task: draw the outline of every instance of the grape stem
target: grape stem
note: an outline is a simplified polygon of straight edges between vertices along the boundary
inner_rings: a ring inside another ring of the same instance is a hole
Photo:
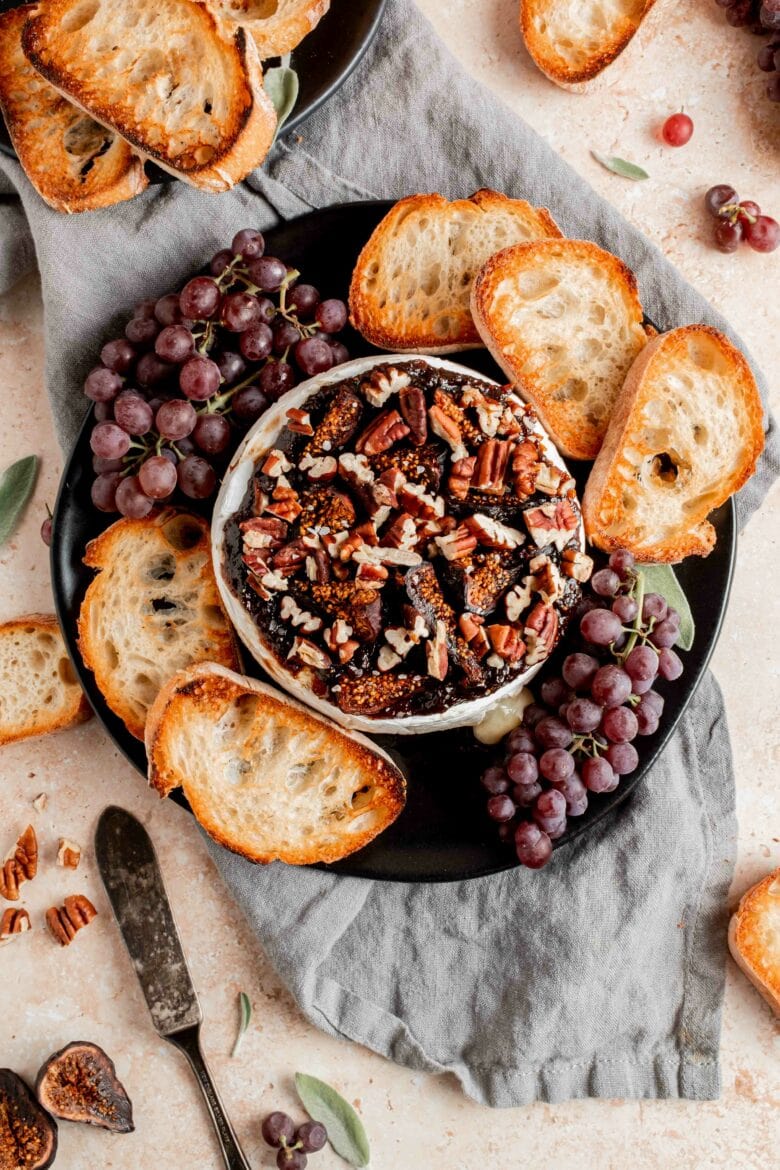
[[[729,223],[734,224],[741,218],[752,224],[756,223],[756,217],[748,212],[737,203],[729,203],[721,206],[718,210],[718,215],[723,218],[728,220]]]
[[[635,573],[635,580],[630,594],[637,603],[637,611],[626,645],[622,651],[618,652],[611,648],[613,653],[622,666],[642,635],[641,630],[643,619],[643,608],[645,588],[645,580],[642,571],[638,569]]]

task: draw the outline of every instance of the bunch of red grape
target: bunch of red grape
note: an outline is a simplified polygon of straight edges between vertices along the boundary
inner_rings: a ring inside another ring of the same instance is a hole
[[[719,250],[728,253],[736,251],[742,242],[747,243],[753,250],[766,253],[774,251],[780,244],[780,224],[771,217],[763,214],[759,205],[750,200],[740,201],[735,189],[728,184],[719,184],[709,189],[704,196],[705,208],[715,220],[714,241]]]
[[[635,771],[640,758],[632,741],[657,731],[665,700],[652,687],[657,678],[673,681],[683,673],[682,661],[672,648],[679,639],[680,617],[659,593],[645,592],[644,577],[628,550],[612,553],[607,566],[594,573],[579,610],[580,644],[563,659],[560,675],[548,676],[540,686],[539,700],[526,708],[522,725],[505,737],[503,761],[487,768],[480,780],[488,795],[487,813],[498,824],[501,840],[514,844],[520,863],[530,868],[540,868],[550,860],[554,841],[565,833],[568,817],[579,817],[586,811],[590,794],[610,793],[618,786],[621,777]]]
[[[100,351],[101,364],[89,371],[83,390],[94,403],[95,425],[90,438],[95,476],[91,499],[98,509],[140,519],[157,504],[169,501],[177,490],[190,499],[207,499],[216,489],[218,475],[241,433],[272,403],[304,377],[314,376],[348,360],[349,352],[337,336],[347,323],[347,306],[339,299],[321,299],[317,289],[298,280],[300,274],[276,257],[265,255],[265,240],[259,231],[244,228],[235,235],[230,248],[212,257],[209,275],[194,276],[181,290],[137,305],[123,337],[107,342]]]
[[[747,31],[759,35],[769,35],[769,41],[762,45],[757,58],[759,69],[772,75],[767,85],[767,96],[772,101],[780,101],[780,0],[716,0],[717,5],[725,10],[726,19],[731,26],[743,28]]]
[[[280,1170],[305,1170],[308,1160],[307,1155],[321,1150],[329,1140],[325,1126],[315,1121],[309,1121],[297,1127],[288,1115],[278,1110],[268,1115],[263,1122],[261,1131],[266,1144],[278,1150],[276,1161]]]

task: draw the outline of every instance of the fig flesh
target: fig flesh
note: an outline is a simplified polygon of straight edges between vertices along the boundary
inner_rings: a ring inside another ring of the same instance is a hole
[[[94,1125],[118,1133],[128,1133],[134,1130],[131,1101],[116,1075],[114,1063],[101,1048],[91,1042],[73,1042],[52,1055],[40,1069],[36,1082],[36,1090],[40,1104],[57,1118]]]
[[[53,1164],[56,1155],[58,1138],[56,1122],[42,1109],[32,1092],[23,1080],[10,1069],[0,1069],[0,1170],[45,1170]]]

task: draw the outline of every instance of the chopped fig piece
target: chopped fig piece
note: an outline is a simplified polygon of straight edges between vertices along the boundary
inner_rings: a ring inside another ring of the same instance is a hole
[[[0,1169],[5,1170],[47,1170],[53,1163],[57,1152],[58,1134],[56,1122],[42,1108],[25,1082],[12,1069],[0,1069]]]
[[[356,639],[361,642],[373,642],[379,637],[382,627],[381,601],[377,590],[356,590],[349,611],[349,621]]]
[[[36,1092],[41,1105],[57,1118],[96,1126],[118,1133],[128,1133],[134,1130],[131,1101],[116,1074],[114,1063],[101,1048],[91,1042],[73,1042],[51,1056],[40,1069],[36,1082]]]
[[[306,531],[314,528],[327,529],[331,533],[341,532],[353,526],[355,521],[355,509],[349,497],[343,493],[324,486],[318,486],[305,490],[301,496],[302,511],[300,515],[300,531]]]
[[[442,476],[442,458],[436,445],[429,444],[419,448],[404,447],[383,452],[370,458],[369,462],[377,477],[390,468],[399,469],[407,480],[423,484],[428,492],[437,492]]]
[[[302,453],[317,456],[327,455],[339,450],[351,439],[359,424],[363,411],[363,406],[359,399],[343,386],[337,392],[331,404],[319,424],[315,427],[313,435]]]
[[[462,637],[457,633],[456,616],[445,598],[433,567],[429,561],[418,566],[410,569],[405,578],[407,594],[417,612],[421,615],[429,629],[436,631],[439,620],[443,623],[447,638],[447,649],[453,661],[464,673],[470,684],[481,683],[485,676],[477,657]]]
[[[388,673],[380,675],[367,675],[356,678],[346,678],[342,679],[337,697],[339,708],[346,713],[369,715],[383,713],[390,714],[393,706],[425,689],[427,684],[425,677],[417,675],[400,675]]]
[[[478,614],[487,615],[494,610],[500,597],[512,582],[517,572],[504,565],[499,554],[494,552],[474,557],[474,564],[472,570],[465,578],[464,601],[467,609]]]

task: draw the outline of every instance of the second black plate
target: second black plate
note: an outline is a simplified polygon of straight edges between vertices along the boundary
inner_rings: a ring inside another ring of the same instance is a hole
[[[446,881],[475,878],[516,866],[513,850],[500,844],[484,810],[485,798],[477,778],[494,751],[480,746],[469,729],[420,736],[382,737],[380,742],[394,754],[409,778],[407,806],[395,824],[364,849],[327,869],[359,877],[414,882]],[[635,741],[641,757],[639,767],[611,794],[591,797],[587,813],[574,821],[555,847],[562,847],[606,816],[619,816],[619,807],[642,780],[663,749],[695,691],[714,649],[728,597],[736,548],[734,508],[730,501],[711,516],[718,542],[708,558],[688,558],[677,571],[691,605],[697,631],[693,649],[684,655],[685,671],[678,681],[658,685],[667,700],[657,733]],[[58,614],[77,673],[97,714],[121,751],[145,776],[146,760],[144,749],[106,705],[78,651],[76,625],[80,604],[93,574],[82,563],[86,543],[106,527],[107,519],[91,507],[90,411],[64,472],[54,515],[52,555],[52,577]],[[314,212],[267,233],[268,250],[301,270],[303,276],[330,296],[346,297],[351,274],[360,250],[391,204],[378,202],[343,205]],[[500,381],[504,378],[485,351],[472,350],[453,356],[458,361]],[[353,357],[374,351],[355,332],[346,331],[344,339]],[[571,466],[582,490],[588,466]],[[262,677],[262,672],[246,653],[247,671]]]
[[[284,125],[283,135],[295,129],[338,90],[362,58],[379,27],[386,0],[331,0],[331,7],[313,31],[304,38],[291,55],[291,64],[298,74],[300,86],[298,101],[290,117]],[[16,156],[5,125],[0,115],[0,151],[12,157]],[[146,168],[151,182],[172,182],[173,176],[148,162]],[[18,6],[23,0],[0,0],[0,12]],[[264,63],[266,67],[277,63],[273,61]]]

